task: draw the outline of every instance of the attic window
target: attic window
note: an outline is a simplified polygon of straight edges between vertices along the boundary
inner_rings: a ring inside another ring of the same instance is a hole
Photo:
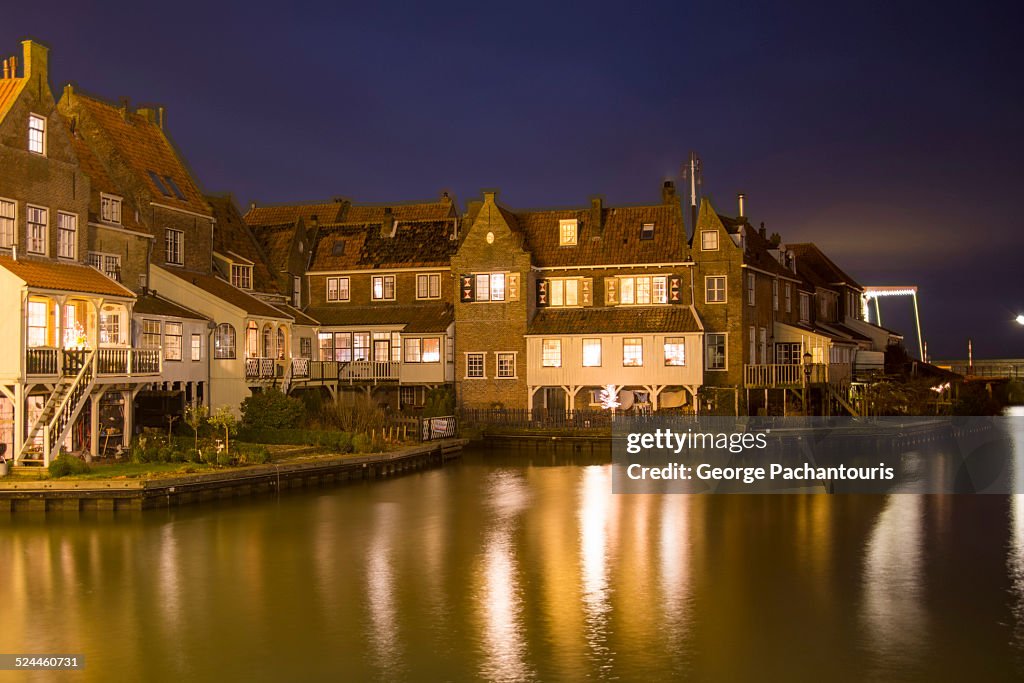
[[[101,194],[101,220],[108,223],[121,224],[121,217],[122,197],[104,194]]]
[[[645,223],[641,225],[640,236],[640,240],[654,240],[655,223]]]
[[[180,189],[175,182],[171,177],[165,175],[163,177],[166,184],[172,191],[177,198],[184,201],[185,197]]]
[[[340,256],[344,255],[345,251],[345,241],[340,239],[334,241],[332,249],[332,256]]]
[[[243,289],[251,289],[252,285],[252,266],[245,265],[231,264],[231,283],[236,287]]]
[[[559,221],[559,242],[560,246],[575,246],[577,243],[578,223],[576,219],[564,219]]]
[[[165,196],[170,197],[172,195],[158,175],[153,170],[148,170],[147,172],[154,186]]]

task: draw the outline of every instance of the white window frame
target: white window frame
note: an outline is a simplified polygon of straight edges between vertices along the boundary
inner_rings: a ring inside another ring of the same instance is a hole
[[[350,281],[350,277],[330,277],[326,279],[326,300],[329,302],[345,302],[350,301],[351,294]],[[334,285],[334,295],[332,298],[331,290],[332,282]],[[344,297],[342,294],[344,288]]]
[[[576,246],[578,243],[578,219],[561,219],[559,222],[559,246]]]
[[[190,336],[190,360],[194,362],[201,360],[202,354],[202,335],[197,333],[192,333]]]
[[[486,358],[487,352],[466,352],[465,355],[465,375],[464,379],[486,379]],[[470,374],[470,364],[471,358],[475,360],[479,356],[479,375]]]
[[[25,217],[26,231],[26,252],[31,254],[46,255],[48,251],[49,221],[49,211],[47,208],[29,204],[26,207]],[[30,226],[38,226],[42,224],[42,250],[33,249],[33,246],[36,241],[32,234],[32,230]],[[42,212],[43,223],[30,223],[30,219],[35,211]]]
[[[397,288],[395,275],[375,275],[371,277],[371,301],[395,301]],[[388,296],[388,282],[390,281],[391,296]],[[379,297],[378,294],[378,282],[380,286],[379,289]]]
[[[28,119],[28,146],[27,148],[30,153],[36,154],[44,157],[47,156],[47,118],[31,112]],[[38,126],[32,125],[38,121]]]
[[[756,275],[752,272],[747,272],[747,301],[749,306],[756,306]]]
[[[165,228],[165,262],[169,265],[180,266],[184,266],[184,232],[173,228]],[[171,256],[176,256],[177,260],[172,260]],[[172,251],[178,252],[174,255]]]
[[[705,304],[723,304],[728,302],[727,289],[727,275],[709,275],[705,277]],[[721,287],[715,287],[713,291],[710,286],[711,282],[721,280]],[[711,298],[712,291],[720,293],[721,298]]]
[[[300,276],[292,276],[292,305],[296,308],[301,308],[301,303],[302,281]]]
[[[642,240],[653,240],[655,233],[655,223],[641,223],[640,238]]]
[[[58,258],[75,260],[77,256],[78,216],[69,212],[57,211],[58,235],[58,239],[57,254]],[[71,221],[68,225],[65,221]]]
[[[548,280],[549,307],[576,307],[580,306],[580,287],[581,278],[554,278]]]
[[[508,274],[507,272],[502,271],[500,272],[473,273],[475,292],[473,302],[502,302],[506,301]],[[494,285],[500,282],[500,289]]]
[[[701,251],[719,251],[719,234],[717,230],[701,230]],[[713,247],[708,245],[713,244]]]
[[[163,323],[163,329],[164,337],[163,341],[164,353],[164,359],[168,361],[181,361],[183,357],[183,350],[184,328],[183,323],[179,321],[167,321]],[[176,339],[176,343],[172,341]]]
[[[438,273],[425,273],[416,275],[416,300],[427,300],[440,299],[440,285],[441,275]]]
[[[102,222],[119,225],[122,225],[122,215],[123,201],[122,197],[105,193],[100,193],[100,218]]]
[[[162,345],[162,339],[163,325],[161,321],[157,319],[143,319],[140,329],[140,347],[144,349],[152,349],[150,350],[160,349]],[[147,325],[155,325],[155,331],[147,329]]]
[[[686,337],[671,337],[665,336],[663,343],[663,347],[664,365],[668,367],[686,367]],[[669,346],[681,348],[681,358],[677,360],[669,357]]]
[[[603,342],[602,338],[584,338],[582,341],[582,355],[581,362],[583,367],[602,367],[603,357]],[[587,352],[588,342],[592,343],[596,341],[597,355],[596,363],[593,362],[593,358],[588,361]]]
[[[237,288],[247,290],[252,290],[253,266],[245,264],[236,264],[232,263],[230,267],[231,284]]]
[[[798,296],[799,298],[799,318],[800,322],[809,323],[810,321],[810,309],[811,305],[810,300],[810,294],[805,292],[799,292]]]
[[[644,342],[643,337],[623,337],[622,342],[622,367],[643,367],[644,363]],[[627,363],[627,356],[626,354],[627,342],[630,342],[629,346],[634,347],[639,346],[639,353],[638,362],[633,362]]]
[[[87,253],[87,264],[103,273],[108,277],[116,281],[120,282],[121,257],[117,254],[111,254],[103,252],[91,252]]]
[[[728,333],[706,333],[705,338],[705,371],[728,371],[728,357],[729,353],[728,342]],[[713,367],[710,356],[711,340],[718,337],[722,337],[723,345],[722,363],[721,367]]]
[[[517,358],[518,352],[514,351],[501,351],[495,353],[495,379],[510,380],[518,379],[517,371],[518,367]],[[511,355],[512,371],[512,375],[503,375],[501,369],[502,360],[506,358]]]
[[[17,244],[17,202],[14,200],[0,197],[0,248],[10,249]],[[3,207],[10,207],[10,215],[5,215]]]
[[[778,287],[779,283],[777,279],[772,279],[772,295],[773,311],[779,311],[779,289]]]
[[[542,339],[541,346],[542,367],[552,367],[557,368],[562,366],[562,339]]]

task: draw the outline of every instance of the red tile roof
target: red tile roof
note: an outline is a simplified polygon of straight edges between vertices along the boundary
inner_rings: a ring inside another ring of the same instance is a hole
[[[320,325],[319,321],[311,317],[297,308],[287,304],[275,304],[275,307],[294,319],[295,323],[301,325],[316,326]]]
[[[179,305],[152,292],[139,297],[133,308],[134,313],[201,320],[209,320],[206,316]]]
[[[0,266],[7,270],[33,288],[94,294],[124,298],[135,298],[134,293],[96,269],[79,263],[62,262],[27,258],[23,257],[16,260],[6,255],[0,255]]]
[[[107,171],[86,142],[77,133],[70,136],[74,150],[83,170],[89,177],[93,196],[90,199],[89,220],[93,222],[99,222],[100,200],[99,193],[106,193],[122,197],[121,225],[127,228],[146,232],[152,234],[152,231],[136,220],[136,211],[130,197],[123,197],[122,191],[111,179]]]
[[[335,223],[341,221],[347,202],[329,202],[327,203],[267,206],[261,207],[251,207],[244,217],[245,221],[251,226],[261,226],[291,224],[301,219],[309,225],[315,217],[319,223]]]
[[[595,307],[573,308],[541,308],[528,326],[527,335],[564,334],[646,334],[670,332],[701,332],[702,328],[696,314],[689,306],[677,305],[666,305],[654,307]]]
[[[210,209],[182,158],[160,127],[142,115],[131,112],[75,91],[64,96],[71,101],[65,103],[62,99],[63,110],[81,111],[88,120],[114,149],[117,154],[148,190],[153,201],[190,210],[202,214],[210,214]],[[183,200],[176,197],[171,187],[165,187],[171,193],[170,197],[151,179],[150,171],[160,177],[162,184],[166,185],[165,176],[172,179],[184,196]],[[83,120],[78,125],[87,141],[92,127]]]
[[[330,305],[308,308],[306,313],[317,320],[324,326],[343,326],[402,325],[404,332],[444,332],[454,319],[454,309],[451,304],[439,303],[407,305],[388,304],[369,306]]]
[[[233,286],[229,283],[214,276],[194,272],[161,267],[151,263],[152,268],[160,268],[165,272],[193,285],[242,310],[251,315],[268,318],[285,319],[291,318],[280,310]]]
[[[255,237],[261,248],[266,255],[272,268],[279,272],[287,272],[292,244],[296,230],[300,229],[302,223],[297,222],[277,225],[250,226]]]
[[[860,285],[850,276],[841,269],[813,243],[798,243],[785,245],[796,254],[797,271],[810,282],[817,286],[828,287],[843,284],[857,289],[861,289]]]
[[[0,78],[0,120],[1,122],[20,94],[26,82],[26,78],[10,78],[4,79]]]
[[[334,226],[323,226],[319,228],[310,263],[310,271],[415,267],[448,266],[458,246],[458,240],[451,239],[455,228],[455,219],[441,220],[397,221],[393,236],[382,236],[381,223],[349,224]]]
[[[677,205],[602,208],[600,224],[596,220],[595,208],[545,211],[514,211],[514,218],[510,222],[507,210],[501,210],[511,228],[523,235],[536,265],[543,267],[565,267],[602,265],[683,262],[688,259],[687,241],[681,213]],[[577,244],[573,246],[560,246],[559,222],[564,219],[577,219]],[[641,229],[644,224],[654,224],[653,239],[641,239]]]
[[[263,250],[241,216],[230,195],[209,195],[205,198],[211,206],[216,221],[213,234],[214,251],[230,258],[234,254],[253,263],[252,286],[255,291],[270,294],[280,294],[276,277]]]

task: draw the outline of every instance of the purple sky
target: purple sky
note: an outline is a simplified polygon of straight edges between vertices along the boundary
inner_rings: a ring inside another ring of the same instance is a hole
[[[746,192],[749,216],[790,241],[814,240],[864,284],[919,284],[922,321],[932,357],[964,357],[967,336],[973,336],[978,357],[1024,356],[1024,329],[1011,321],[1024,307],[1024,279],[1018,274],[1024,243],[1016,202],[1023,183],[1024,59],[1018,45],[1024,10],[1010,4],[953,5],[889,3],[781,3],[785,9],[733,3],[565,4],[519,2],[500,9],[477,3],[420,3],[399,10],[392,4],[278,3],[270,10],[235,4],[78,2],[6,7],[0,27],[0,54],[16,54],[22,37],[35,37],[51,47],[51,83],[56,90],[69,80],[94,95],[167,105],[169,131],[207,191],[232,191],[242,205],[344,197],[366,202],[433,198],[446,188],[464,205],[485,187],[497,187],[502,201],[514,208],[580,205],[598,193],[611,203],[654,202],[662,180],[675,177],[691,148],[703,157],[705,189],[722,213],[735,213],[735,193]],[[910,301],[885,302],[884,323],[909,331]]]

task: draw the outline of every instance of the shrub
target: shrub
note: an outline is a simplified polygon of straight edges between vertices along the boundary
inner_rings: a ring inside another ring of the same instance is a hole
[[[322,446],[343,453],[350,452],[352,448],[351,434],[345,432],[293,429],[266,429],[244,428],[238,432],[238,439],[245,442],[267,444],[302,445]]]
[[[264,445],[256,445],[254,446],[248,446],[236,449],[240,453],[239,462],[242,464],[267,464],[271,459],[269,450]]]
[[[268,429],[294,428],[301,422],[305,414],[305,406],[301,400],[287,396],[277,389],[270,389],[245,398],[241,405],[242,418],[243,424]]]
[[[81,474],[89,472],[90,468],[85,462],[78,458],[67,454],[62,454],[52,461],[48,467],[49,473],[52,478],[60,478],[65,476]]]
[[[453,391],[448,387],[439,387],[429,391],[426,396],[425,402],[422,414],[425,417],[432,417],[453,415],[455,407],[455,396]]]
[[[353,448],[356,453],[361,453],[372,452],[373,448],[373,444],[370,436],[364,433],[361,433],[352,438],[352,444]]]

